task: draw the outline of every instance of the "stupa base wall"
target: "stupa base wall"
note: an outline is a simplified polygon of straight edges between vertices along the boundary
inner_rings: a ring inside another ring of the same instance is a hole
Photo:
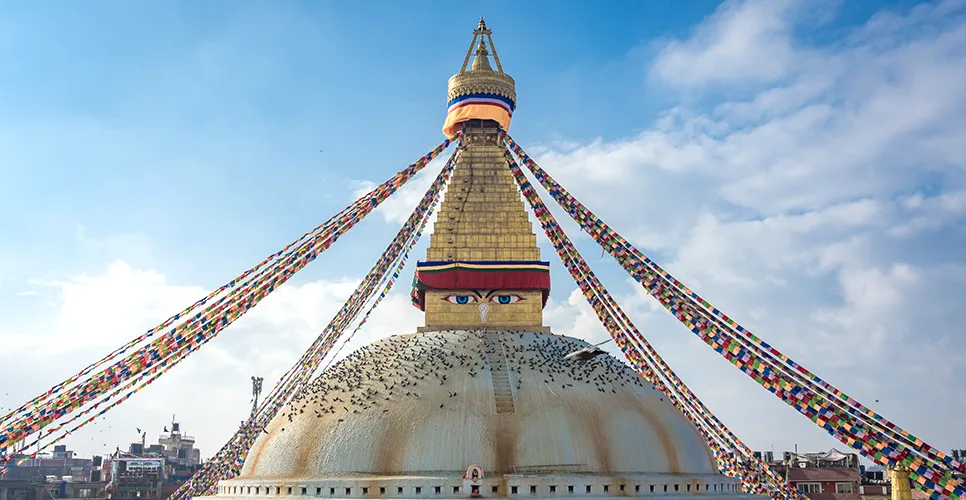
[[[518,496],[533,499],[572,497],[586,499],[608,499],[618,497],[647,498],[702,499],[706,500],[721,499],[764,500],[769,497],[740,493],[740,487],[734,479],[716,474],[619,474],[608,475],[562,471],[558,473],[489,475],[475,482],[464,479],[465,471],[440,471],[423,475],[409,475],[391,476],[360,474],[337,475],[313,479],[236,479],[219,482],[217,497],[198,497],[222,500],[246,500],[269,497],[345,499],[371,498],[420,499],[511,498]]]

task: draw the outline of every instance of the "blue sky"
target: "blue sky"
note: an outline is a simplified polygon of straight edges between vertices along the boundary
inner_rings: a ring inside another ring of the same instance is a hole
[[[966,411],[966,397],[949,389],[966,370],[961,324],[953,312],[966,296],[966,147],[960,141],[966,131],[966,10],[961,2],[746,2],[488,2],[485,6],[338,2],[35,3],[8,6],[0,16],[0,158],[0,324],[0,380],[24,380],[0,394],[0,407],[18,404],[272,253],[351,202],[364,182],[381,182],[442,141],[446,80],[458,69],[480,14],[485,15],[505,68],[517,81],[519,101],[511,132],[552,174],[618,230],[755,332],[861,400],[881,399],[881,413],[943,449],[966,446],[966,429],[954,415]],[[277,377],[321,329],[384,247],[435,173],[427,172],[269,300],[210,346],[69,444],[90,453],[134,439],[130,426],[158,428],[178,412],[209,455],[225,440],[247,405],[248,374]],[[648,337],[721,418],[755,448],[843,448],[732,368],[651,303],[584,238],[580,248]],[[543,256],[556,266],[548,322],[556,331],[594,340],[604,335],[545,244]],[[386,335],[411,332],[419,320],[400,286],[352,346]]]

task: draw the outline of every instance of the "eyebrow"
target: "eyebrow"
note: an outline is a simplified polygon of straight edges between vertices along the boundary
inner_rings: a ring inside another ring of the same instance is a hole
[[[477,297],[483,299],[481,298],[485,298],[484,297],[480,292],[479,290],[471,290]]]
[[[486,295],[485,297],[480,297],[483,298],[489,298],[497,291],[495,288],[494,290],[490,290]]]

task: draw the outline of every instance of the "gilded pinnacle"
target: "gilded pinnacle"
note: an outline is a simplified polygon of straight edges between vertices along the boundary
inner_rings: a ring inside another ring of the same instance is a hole
[[[476,29],[474,33],[475,35],[482,34],[486,34],[488,35],[492,33],[491,30],[487,30],[485,22],[483,16],[481,16],[478,26],[477,31]]]
[[[487,56],[488,52],[485,45],[484,40],[481,38],[478,45],[476,53],[477,56]]]
[[[477,29],[473,31],[473,38],[467,51],[461,67],[458,73],[449,79],[447,102],[451,102],[454,98],[477,93],[501,95],[516,102],[515,83],[511,77],[504,72],[492,36],[492,31],[486,25],[482,15]],[[469,59],[475,55],[472,66]],[[491,66],[490,57],[496,68]]]

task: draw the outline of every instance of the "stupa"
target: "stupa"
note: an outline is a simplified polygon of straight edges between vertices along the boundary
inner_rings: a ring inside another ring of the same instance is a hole
[[[439,213],[425,261],[418,263],[412,297],[414,305],[425,312],[425,324],[417,332],[385,338],[359,350],[324,372],[277,416],[253,445],[239,477],[219,482],[217,497],[225,499],[283,496],[335,498],[606,497],[647,497],[762,498],[742,494],[736,480],[719,474],[708,446],[690,422],[642,377],[609,354],[583,360],[566,355],[589,345],[581,340],[552,334],[543,323],[543,309],[550,290],[549,263],[541,260],[533,228],[502,153],[498,127],[509,128],[516,101],[514,80],[504,72],[486,25],[481,19],[460,72],[450,79],[445,134],[464,126],[463,151]],[[475,46],[475,61],[467,67]]]

